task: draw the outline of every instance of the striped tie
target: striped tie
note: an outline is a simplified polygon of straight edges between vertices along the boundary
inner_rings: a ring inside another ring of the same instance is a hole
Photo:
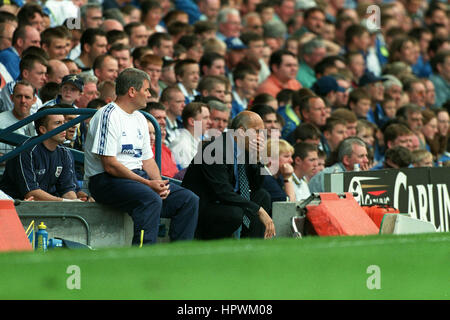
[[[240,195],[246,200],[250,200],[250,193],[249,182],[246,174],[245,165],[243,164],[238,164],[239,184]],[[243,224],[248,228],[249,228],[250,222],[249,218],[244,214],[243,220]]]

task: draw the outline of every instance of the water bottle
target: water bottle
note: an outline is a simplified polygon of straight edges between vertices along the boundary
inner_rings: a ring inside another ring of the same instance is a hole
[[[355,163],[354,166],[353,171],[361,171],[360,166],[360,164],[359,163]]]
[[[38,251],[46,252],[47,250],[48,233],[46,230],[47,227],[46,226],[43,222],[41,222],[38,227],[38,232],[36,233],[35,248]]]

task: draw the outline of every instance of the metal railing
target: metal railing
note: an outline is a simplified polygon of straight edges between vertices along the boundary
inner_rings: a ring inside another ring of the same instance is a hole
[[[53,108],[38,112],[4,129],[0,130],[0,142],[12,145],[18,147],[13,150],[5,154],[0,157],[0,163],[6,162],[8,160],[13,158],[19,154],[50,138],[55,135],[72,127],[93,116],[97,110],[85,108],[81,109],[71,108]],[[38,119],[48,115],[55,115],[53,114],[71,115],[78,114],[79,116],[48,132],[40,136],[29,139],[30,137],[15,133],[14,131]],[[144,111],[140,111],[153,125],[155,129],[155,133],[156,137],[155,142],[155,160],[160,170],[161,170],[161,131],[158,123],[152,115]],[[84,152],[71,148],[67,148],[71,151],[75,161],[82,164],[84,163]]]

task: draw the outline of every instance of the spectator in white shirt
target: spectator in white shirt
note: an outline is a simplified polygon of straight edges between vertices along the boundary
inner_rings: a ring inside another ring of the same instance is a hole
[[[0,129],[4,129],[24,119],[30,115],[31,106],[35,103],[36,99],[34,95],[34,89],[30,82],[24,80],[20,80],[15,84],[11,98],[14,105],[13,109],[11,110],[0,113]],[[32,122],[14,131],[16,133],[28,136],[35,136],[35,131],[33,123]],[[14,147],[0,142],[0,153],[4,154],[14,149]]]
[[[312,176],[314,171],[318,165],[318,151],[317,146],[309,143],[303,142],[295,144],[294,149],[293,160],[294,172],[292,176],[292,180],[293,182],[297,201],[303,200],[309,197],[311,193],[308,186],[307,177]]]
[[[42,105],[41,99],[37,96],[36,92],[43,87],[47,80],[47,71],[48,61],[42,57],[32,54],[28,54],[21,60],[20,65],[20,75],[21,79],[29,81],[35,90],[35,95],[36,99],[31,108],[31,114],[35,113]],[[11,98],[16,81],[13,81],[6,84],[3,88],[0,93],[0,112],[5,111],[12,110],[14,105]]]
[[[160,102],[166,109],[166,131],[167,133],[165,141],[166,145],[170,145],[175,139],[179,129],[183,127],[181,116],[183,110],[185,106],[185,100],[184,96],[182,92],[178,86],[170,86],[163,90],[160,98]]]
[[[211,124],[209,109],[206,104],[198,102],[194,102],[185,106],[182,113],[183,124],[184,128],[179,130],[176,140],[172,142],[169,146],[175,158],[176,162],[180,169],[187,168],[196,154],[203,135],[210,128]]]
[[[186,59],[177,62],[175,66],[175,74],[178,85],[180,89],[185,97],[185,103],[187,104],[194,101],[195,97],[198,93],[196,90],[199,83],[200,76],[199,71],[199,64],[194,60]]]

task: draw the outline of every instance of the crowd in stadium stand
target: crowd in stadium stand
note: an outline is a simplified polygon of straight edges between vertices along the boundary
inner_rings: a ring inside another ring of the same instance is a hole
[[[216,139],[254,116],[244,112],[251,111],[260,117],[264,127],[267,159],[262,187],[270,196],[270,201],[297,201],[305,199],[313,192],[324,192],[324,173],[393,168],[450,166],[449,136],[450,78],[450,6],[446,0],[91,0],[54,0],[42,1],[0,0],[0,130],[5,128],[35,113],[52,107],[101,109],[117,100],[116,79],[126,69],[135,68],[148,73],[150,94],[143,109],[157,119],[162,135],[160,175],[181,180],[182,185],[191,190],[203,172],[194,174],[192,163],[201,146]],[[83,191],[83,167],[75,163],[67,147],[84,151],[89,128],[89,120],[65,131],[65,136],[57,135],[7,162],[0,189],[13,198],[36,200],[96,200]],[[75,117],[50,115],[15,131],[34,138]],[[202,200],[200,196],[200,222],[207,238],[228,236],[235,226],[217,231],[202,218]],[[151,147],[155,154],[155,128],[149,120],[148,125]],[[0,154],[10,152],[15,147],[0,143]]]

